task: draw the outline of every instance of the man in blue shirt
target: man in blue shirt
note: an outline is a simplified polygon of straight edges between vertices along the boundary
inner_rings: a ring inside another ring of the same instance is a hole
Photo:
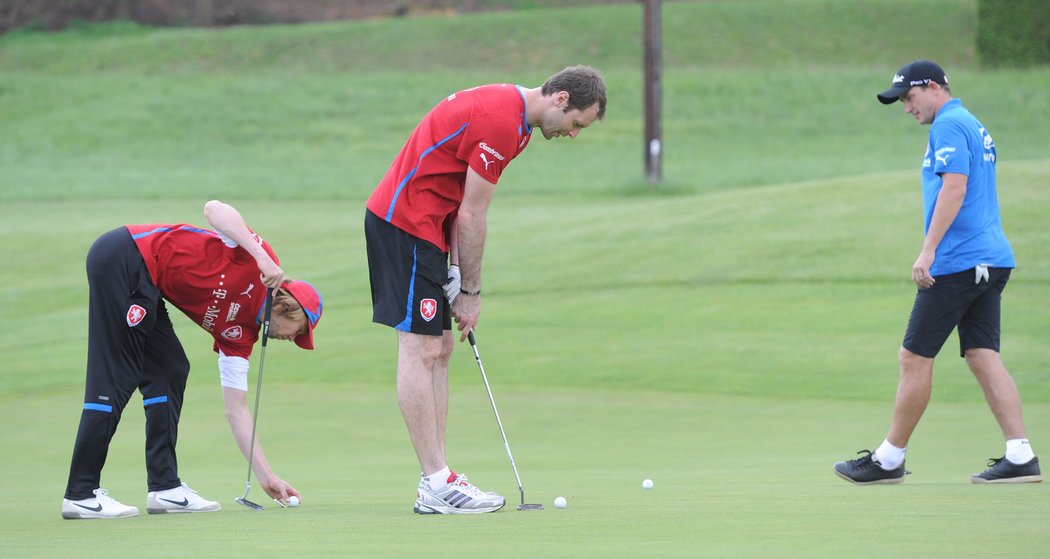
[[[983,390],[985,397],[1007,441],[1004,458],[990,460],[988,470],[970,477],[973,483],[1014,483],[1042,481],[1039,465],[1025,434],[1019,392],[1000,357],[1000,298],[1015,263],[1012,249],[1002,229],[996,190],[996,147],[986,128],[952,96],[944,70],[932,61],[920,60],[905,65],[894,77],[890,88],[876,96],[886,105],[901,101],[907,113],[931,128],[921,170],[925,227],[925,239],[911,272],[918,289],[902,347],[899,352],[900,379],[891,426],[883,443],[874,451],[863,450],[860,458],[836,463],[833,468],[840,477],[856,484],[901,483],[908,472],[904,468],[906,446],[930,399],[934,359],[954,329],[958,329],[961,353]]]

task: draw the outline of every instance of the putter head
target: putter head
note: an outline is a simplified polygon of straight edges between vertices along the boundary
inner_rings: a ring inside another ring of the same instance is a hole
[[[261,511],[259,510],[264,510],[264,507],[258,504],[248,500],[242,497],[243,498],[236,498],[235,501],[240,504],[252,510]]]
[[[543,510],[544,508],[542,504],[527,504],[523,503],[518,506],[517,510],[521,511],[530,510]]]

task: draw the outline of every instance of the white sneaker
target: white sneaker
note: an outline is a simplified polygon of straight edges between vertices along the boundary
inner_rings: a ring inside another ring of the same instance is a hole
[[[137,507],[125,505],[109,497],[106,489],[98,488],[92,491],[95,496],[87,499],[75,500],[63,499],[62,508],[62,518],[67,519],[82,519],[113,518],[137,516],[139,512]]]
[[[429,485],[426,479],[425,474],[421,473],[421,478],[418,486],[418,490],[422,490],[429,489]],[[457,478],[463,481],[469,481],[466,474],[458,474],[453,472],[453,477]],[[494,492],[482,491],[484,494],[493,496],[500,497],[498,493]]]
[[[454,480],[441,490],[431,491],[428,484],[421,481],[417,491],[417,498],[413,510],[419,514],[470,514],[494,512],[505,506],[505,498],[497,494],[482,491],[469,482],[465,475],[453,474]]]
[[[180,486],[172,489],[148,493],[147,500],[147,513],[152,514],[175,513],[204,512],[217,511],[221,509],[221,505],[217,502],[204,499],[184,483]]]

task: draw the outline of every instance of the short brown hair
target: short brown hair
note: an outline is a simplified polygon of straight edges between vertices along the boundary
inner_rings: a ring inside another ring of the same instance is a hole
[[[569,93],[569,100],[566,112],[573,109],[584,110],[597,103],[598,107],[598,120],[604,120],[607,99],[606,94],[606,87],[601,73],[597,70],[588,66],[579,65],[568,67],[548,78],[541,88],[541,93],[546,96],[562,91]]]

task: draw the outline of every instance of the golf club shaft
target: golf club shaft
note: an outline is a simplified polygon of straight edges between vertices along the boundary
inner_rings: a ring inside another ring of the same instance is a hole
[[[257,385],[249,449],[248,473],[247,471],[245,494],[241,499],[245,499],[250,489],[250,483],[254,454],[254,448],[259,409],[265,354],[271,317],[273,298],[273,288],[267,288],[267,294],[265,306],[263,325],[261,333],[262,339],[262,347],[260,351],[259,365],[257,375]]]
[[[522,504],[524,505],[524,498],[523,487],[502,423],[479,353],[473,331],[468,332],[468,338],[471,345],[482,376],[483,380],[500,432],[504,442],[506,451],[514,473],[519,489]]]

